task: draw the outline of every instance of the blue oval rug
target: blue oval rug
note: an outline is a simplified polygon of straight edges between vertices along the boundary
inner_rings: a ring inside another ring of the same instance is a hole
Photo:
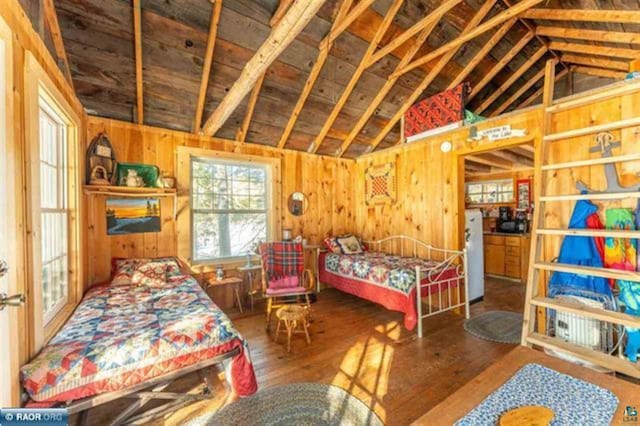
[[[366,425],[377,426],[383,424],[374,412],[369,409],[363,402],[351,395],[343,389],[336,386],[316,383],[298,383],[271,388],[261,391],[252,396],[238,400],[226,406],[215,413],[200,416],[187,424],[191,426],[212,425],[220,426],[253,425],[281,425],[285,426],[302,425]]]

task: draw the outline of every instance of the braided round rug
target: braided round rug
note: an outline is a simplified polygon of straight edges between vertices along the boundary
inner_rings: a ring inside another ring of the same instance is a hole
[[[365,404],[341,388],[330,385],[314,383],[300,383],[276,387],[261,391],[252,396],[238,400],[224,407],[215,413],[200,416],[186,424],[190,426],[213,425],[219,426],[254,425],[280,425],[284,426],[303,425],[366,425],[377,426],[383,424],[374,412],[369,409]]]
[[[521,313],[504,311],[489,311],[469,319],[464,322],[464,329],[468,332],[476,337],[500,343],[512,344],[516,344],[520,343],[523,323],[523,316]]]

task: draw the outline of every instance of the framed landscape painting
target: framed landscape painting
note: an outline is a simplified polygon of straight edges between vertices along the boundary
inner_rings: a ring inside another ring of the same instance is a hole
[[[150,198],[132,199],[128,198],[120,199],[111,198],[106,200],[106,209],[107,235],[120,235],[138,233],[160,232],[161,228],[160,209],[160,203],[158,198]]]

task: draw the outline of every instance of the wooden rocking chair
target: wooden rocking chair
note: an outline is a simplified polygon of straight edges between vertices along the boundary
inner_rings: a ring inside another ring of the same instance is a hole
[[[307,307],[311,313],[310,296],[313,289],[314,279],[312,271],[304,268],[304,251],[301,243],[289,242],[274,242],[270,243],[264,243],[259,246],[262,274],[262,284],[263,296],[267,299],[266,316],[266,329],[269,330],[272,311],[289,304],[296,304]]]

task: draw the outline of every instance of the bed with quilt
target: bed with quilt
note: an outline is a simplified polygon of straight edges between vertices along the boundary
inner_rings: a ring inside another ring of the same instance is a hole
[[[432,260],[416,256],[418,244],[425,244],[403,236],[390,237],[383,240],[364,243],[350,236],[325,239],[326,251],[321,251],[318,256],[319,281],[337,289],[381,305],[390,310],[404,313],[404,326],[411,331],[419,324],[419,335],[421,335],[421,326],[418,319],[440,312],[466,306],[466,300],[463,293],[465,288],[464,273],[458,265],[462,263],[463,253],[451,251],[452,255],[444,257],[444,260]],[[386,253],[380,250],[381,244],[398,240],[409,240],[416,245],[412,256],[400,256]],[[416,275],[421,277],[420,295],[422,300],[427,299],[427,315],[422,314],[422,306],[417,303]],[[460,262],[454,261],[460,255]],[[345,244],[345,237],[350,241]]]
[[[256,392],[257,386],[247,344],[231,323],[230,319],[215,305],[193,277],[182,273],[174,258],[160,259],[122,259],[114,261],[114,276],[109,284],[95,286],[89,289],[69,320],[32,361],[20,369],[22,384],[33,405],[66,403],[101,394],[124,390],[168,374],[229,354],[226,364],[227,379],[237,395],[245,397]]]

